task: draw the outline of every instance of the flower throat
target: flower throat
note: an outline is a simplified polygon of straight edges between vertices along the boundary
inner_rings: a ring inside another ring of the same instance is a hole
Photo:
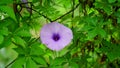
[[[53,34],[52,40],[53,39],[54,41],[58,41],[60,38],[59,34]]]

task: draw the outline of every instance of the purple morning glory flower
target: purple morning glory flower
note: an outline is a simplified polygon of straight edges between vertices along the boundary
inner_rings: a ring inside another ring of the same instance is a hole
[[[65,26],[61,24],[56,22],[52,22],[52,23],[47,24],[42,27],[40,34],[40,36],[42,43],[46,45],[49,49],[53,50],[58,51],[62,49],[70,43],[73,37],[73,35],[71,29],[70,29]]]

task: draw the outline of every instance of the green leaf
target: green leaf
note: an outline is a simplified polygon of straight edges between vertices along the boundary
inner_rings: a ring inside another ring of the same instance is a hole
[[[113,3],[117,0],[108,0],[109,3]]]
[[[50,66],[50,68],[65,68],[62,66]]]
[[[1,45],[0,43],[0,48],[1,48],[11,45],[12,41],[11,42],[11,37],[4,37],[4,41]]]
[[[66,62],[66,60],[62,57],[58,57],[53,60],[49,62],[52,63],[49,65],[53,66],[60,65],[64,62]]]
[[[63,49],[59,52],[59,56],[63,56],[69,52],[69,49],[68,51],[67,47]]]
[[[102,49],[101,47],[100,49],[101,51],[106,54],[109,60],[112,61],[120,57],[120,52],[119,54],[120,50],[119,47],[120,49],[120,45],[116,45],[104,40],[103,43]]]
[[[22,40],[22,38],[18,36],[14,36],[13,38],[15,43],[23,46],[24,47],[26,43],[24,40],[23,38]]]
[[[92,29],[94,30],[88,31],[88,36],[87,40],[90,40],[94,38],[97,34],[98,33],[96,29]]]
[[[112,12],[112,8],[110,7],[112,7],[109,3],[105,2],[96,2],[95,5],[96,8],[103,9],[109,16]],[[107,4],[107,5],[106,6],[106,4]]]
[[[14,48],[14,49],[19,55],[22,54],[20,55],[25,55],[25,50],[23,48],[17,47],[19,48]]]
[[[17,21],[14,13],[13,8],[12,8],[8,6],[0,6],[0,10],[6,13],[12,18],[16,21]]]
[[[74,62],[70,62],[70,68],[79,68],[78,64]]]
[[[38,56],[44,54],[44,52],[42,48],[40,48],[40,44],[39,43],[35,43],[31,45],[31,49],[30,54],[33,55],[37,55]]]
[[[115,12],[114,15],[118,18],[120,18],[120,11],[119,10]]]
[[[13,0],[0,0],[0,5],[10,4],[13,3]]]
[[[103,7],[104,10],[109,16],[112,12],[111,8],[112,6],[111,5],[107,5]]]
[[[0,44],[2,44],[4,40],[4,36],[0,34]]]
[[[7,27],[2,27],[4,28],[0,29],[0,34],[7,36],[9,32]]]
[[[31,37],[31,35],[29,31],[25,30],[21,30],[17,32],[16,35],[23,37]]]
[[[38,68],[37,64],[29,57],[28,58],[26,62],[26,68]]]
[[[40,57],[34,57],[33,55],[32,59],[38,64],[45,65],[46,67],[47,64],[44,58],[39,56]]]
[[[15,61],[13,65],[12,64],[11,68],[23,68],[23,66],[26,60],[25,61],[25,57],[18,57]]]
[[[120,23],[120,17],[118,18],[117,19],[117,23]]]
[[[98,30],[100,35],[101,35],[102,38],[105,38],[107,34],[106,33],[104,29],[99,28]]]
[[[12,20],[10,17],[8,17],[2,20],[0,20],[0,25],[1,29],[2,27],[6,27],[10,25],[10,23],[11,25],[13,21]]]

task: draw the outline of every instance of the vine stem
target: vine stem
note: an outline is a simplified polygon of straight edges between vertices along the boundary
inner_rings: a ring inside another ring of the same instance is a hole
[[[38,11],[29,7],[22,7],[25,8],[32,10],[36,12],[40,15],[42,16],[51,22],[52,22],[52,20]]]
[[[74,11],[80,4],[79,2],[75,7],[61,16],[57,18],[54,20],[53,20],[46,16],[36,10],[32,8],[23,6],[23,8],[26,8],[32,10],[36,12],[40,15],[47,19],[51,22],[57,21],[58,20],[62,18],[68,14]]]
[[[57,20],[62,18],[68,14],[74,11],[80,4],[79,2],[74,8],[67,12],[61,16],[57,18],[54,20],[52,21],[57,21]]]

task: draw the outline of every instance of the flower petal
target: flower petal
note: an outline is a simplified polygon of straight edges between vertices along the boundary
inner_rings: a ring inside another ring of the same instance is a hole
[[[54,23],[50,23],[43,26],[40,33],[40,37],[43,44],[44,44],[49,48],[52,50],[54,50],[58,51],[62,49],[70,43],[73,37],[72,31],[70,29],[63,25],[56,22],[52,22]],[[57,41],[56,41],[52,38],[54,33],[56,33],[60,35],[60,39]]]

